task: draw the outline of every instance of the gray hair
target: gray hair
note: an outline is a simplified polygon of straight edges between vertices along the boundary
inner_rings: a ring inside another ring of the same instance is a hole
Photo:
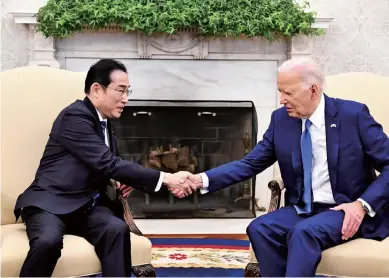
[[[279,66],[278,72],[284,72],[297,71],[301,76],[303,80],[305,86],[308,87],[316,83],[320,88],[321,92],[324,90],[326,83],[324,74],[318,65],[314,60],[310,58],[305,57],[303,58],[295,58],[286,61]]]

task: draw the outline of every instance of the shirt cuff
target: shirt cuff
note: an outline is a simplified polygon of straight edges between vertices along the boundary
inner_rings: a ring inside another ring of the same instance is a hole
[[[209,180],[206,174],[204,173],[200,173],[200,177],[202,178],[202,183],[203,185],[201,189],[200,188],[200,193],[203,194],[205,194],[209,192],[208,188],[209,186]]]
[[[374,217],[376,213],[367,202],[360,198],[358,198],[358,201],[362,202],[368,209],[368,213],[367,213],[370,217]]]
[[[160,172],[160,176],[156,187],[155,190],[155,192],[158,192],[160,189],[162,185],[164,174],[164,172]]]

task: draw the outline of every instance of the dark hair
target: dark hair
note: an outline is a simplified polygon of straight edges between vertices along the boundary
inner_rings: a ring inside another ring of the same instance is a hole
[[[85,80],[85,85],[84,92],[89,95],[90,89],[93,83],[98,83],[105,87],[107,87],[111,82],[111,73],[116,70],[119,70],[127,73],[127,70],[123,63],[120,62],[113,59],[101,59],[90,67]]]

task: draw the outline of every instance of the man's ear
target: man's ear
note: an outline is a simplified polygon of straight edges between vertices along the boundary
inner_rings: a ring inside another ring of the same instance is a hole
[[[92,84],[90,90],[90,94],[97,98],[99,94],[100,88],[101,90],[101,85],[95,82],[95,83]]]
[[[312,86],[311,84],[310,90],[312,95],[312,99],[314,99],[320,96],[320,92],[319,87],[317,84],[313,84]]]

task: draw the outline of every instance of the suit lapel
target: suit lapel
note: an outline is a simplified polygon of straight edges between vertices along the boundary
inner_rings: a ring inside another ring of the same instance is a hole
[[[95,129],[99,136],[104,140],[105,140],[104,136],[100,123],[98,115],[96,110],[92,103],[88,97],[85,97],[83,101],[86,106],[92,113],[93,114],[96,125],[96,127]]]
[[[337,117],[337,110],[335,104],[335,100],[332,98],[330,98],[325,95],[325,122],[326,138],[327,158],[328,168],[330,177],[330,181],[333,191],[337,184],[337,169],[339,149],[340,123],[341,124],[340,120]]]

